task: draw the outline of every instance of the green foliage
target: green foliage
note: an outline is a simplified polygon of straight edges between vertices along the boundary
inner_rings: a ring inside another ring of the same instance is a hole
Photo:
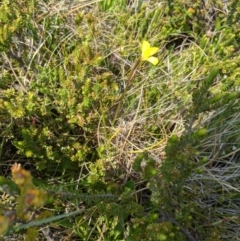
[[[239,149],[239,87],[240,81],[239,58],[239,18],[237,1],[229,2],[227,13],[222,1],[214,1],[190,3],[181,1],[117,1],[105,0],[87,4],[70,6],[66,2],[4,1],[0,5],[0,62],[2,67],[0,86],[0,115],[1,167],[0,190],[2,195],[10,195],[8,205],[2,203],[0,221],[10,222],[13,217],[5,215],[5,208],[14,209],[22,222],[6,235],[21,235],[19,230],[27,229],[25,240],[33,240],[42,238],[37,226],[48,224],[64,232],[70,228],[69,239],[96,240],[100,238],[104,240],[223,240],[233,229],[231,220],[239,224],[238,217],[233,215],[237,208],[238,177],[234,171],[239,168],[236,156]],[[31,179],[31,192],[4,177],[9,171],[8,164],[18,159],[28,167],[35,178]],[[140,45],[143,39],[160,48],[157,56],[159,63],[156,67],[140,61],[141,53]],[[44,201],[51,213],[39,209],[37,213],[33,206]],[[34,221],[25,216],[30,209],[33,213]],[[38,199],[28,199],[28,208],[25,203],[27,194]],[[45,190],[48,195],[44,195],[35,190]],[[18,202],[14,207],[12,200]]]
[[[17,193],[19,192],[19,188],[18,187],[13,181],[2,176],[0,176],[0,183],[1,189],[8,193],[15,194],[13,193]]]
[[[36,227],[31,227],[33,228],[28,228],[28,231],[27,229],[26,235],[24,240],[26,241],[37,240],[38,235],[38,231]]]
[[[105,11],[114,10],[116,7],[122,10],[126,8],[127,6],[127,0],[121,0],[117,2],[113,0],[102,0],[104,1],[100,1],[99,6],[102,11]]]
[[[9,1],[5,0],[1,3],[0,10],[0,51],[6,50],[4,51],[8,50],[11,44],[13,36],[14,37],[20,37],[21,35],[21,31],[26,27],[27,27],[34,13],[34,11],[35,1],[30,0],[28,1],[22,0],[24,1]]]
[[[172,223],[168,222],[163,222],[165,221],[158,222],[158,214],[156,213],[151,213],[147,216],[139,218],[134,218],[133,220],[132,231],[130,235],[130,240],[161,240],[159,241],[166,240],[185,240],[185,239],[184,235],[180,232],[179,228],[173,225]]]
[[[150,179],[148,186],[152,193],[151,198],[151,202],[156,211],[157,209],[161,220],[162,218],[166,222],[160,222],[160,226],[165,224],[167,221],[171,228],[165,230],[165,232],[161,231],[162,234],[166,235],[167,239],[165,240],[183,240],[187,237],[193,238],[192,234],[204,240],[210,236],[213,238],[219,237],[221,230],[216,231],[216,229],[206,231],[202,223],[206,222],[205,218],[208,213],[205,209],[203,209],[194,202],[201,196],[197,187],[192,186],[191,190],[186,189],[187,180],[196,173],[202,173],[202,170],[198,168],[206,162],[204,159],[197,163],[196,159],[200,152],[196,148],[206,137],[207,133],[206,129],[202,128],[197,130],[190,135],[186,134],[179,138],[174,135],[169,139],[166,149],[166,157],[160,169],[162,174],[161,179],[157,177]],[[196,229],[192,226],[193,222],[197,225]],[[167,236],[171,234],[173,236]]]

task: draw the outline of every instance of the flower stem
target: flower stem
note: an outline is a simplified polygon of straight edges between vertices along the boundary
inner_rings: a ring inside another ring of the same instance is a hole
[[[127,92],[132,84],[133,77],[134,77],[138,67],[141,61],[141,57],[139,58],[138,58],[136,62],[134,64],[129,74],[129,78],[127,80],[125,88],[122,94],[119,99],[119,100],[115,114],[114,118],[113,123],[115,123],[119,116],[120,108],[122,107],[123,103],[125,97]]]

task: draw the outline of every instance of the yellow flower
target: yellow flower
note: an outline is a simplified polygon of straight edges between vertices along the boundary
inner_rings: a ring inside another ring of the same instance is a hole
[[[149,42],[147,41],[143,41],[142,46],[142,50],[141,61],[147,61],[153,64],[153,65],[157,65],[159,61],[158,58],[154,57],[151,56],[153,55],[160,49],[156,47],[151,47]]]

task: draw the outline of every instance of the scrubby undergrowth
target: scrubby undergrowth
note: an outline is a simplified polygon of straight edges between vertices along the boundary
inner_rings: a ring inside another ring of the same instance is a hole
[[[183,1],[121,1],[117,4],[113,1],[10,1],[4,1],[0,5],[0,59],[1,67],[0,96],[0,117],[1,200],[0,232],[5,240],[40,240],[44,239],[61,240],[191,240],[238,240],[239,218],[239,112],[239,49],[240,37],[239,2],[233,0],[226,3],[219,1],[209,1],[205,3],[190,3]],[[155,66],[141,58],[141,44],[146,41],[160,50],[154,55],[160,62]]]

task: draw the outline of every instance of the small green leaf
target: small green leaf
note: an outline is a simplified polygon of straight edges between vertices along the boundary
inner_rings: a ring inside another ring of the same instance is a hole
[[[135,190],[135,182],[133,181],[128,181],[124,186],[124,188],[127,188],[133,191]]]

